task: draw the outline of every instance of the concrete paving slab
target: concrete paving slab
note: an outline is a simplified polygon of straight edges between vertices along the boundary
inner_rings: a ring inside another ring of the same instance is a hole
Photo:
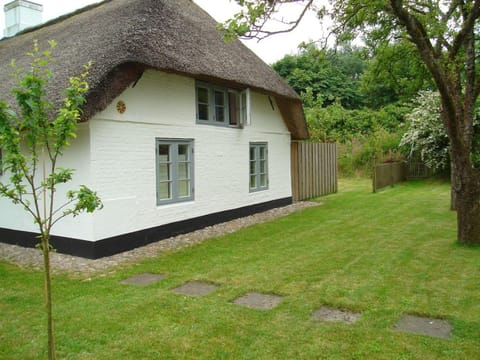
[[[422,317],[413,315],[405,315],[396,325],[394,329],[398,331],[419,334],[438,338],[447,339],[451,338],[452,327],[448,321],[442,319],[438,319],[426,317]]]
[[[330,307],[324,306],[315,311],[312,315],[312,319],[316,320],[327,321],[339,322],[350,323],[348,324],[354,323],[361,317],[361,313],[348,311]]]
[[[196,281],[191,281],[171,290],[173,292],[179,294],[187,295],[192,296],[202,296],[206,295],[215,290],[218,286],[213,284],[204,282]]]
[[[272,309],[278,305],[283,299],[283,297],[278,295],[266,294],[255,292],[250,292],[234,300],[233,303],[239,305],[257,309],[266,310]]]

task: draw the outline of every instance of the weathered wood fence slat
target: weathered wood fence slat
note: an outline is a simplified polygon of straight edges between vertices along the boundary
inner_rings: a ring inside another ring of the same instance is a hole
[[[291,148],[292,178],[292,196],[294,201],[299,201],[331,193],[337,192],[338,188],[337,155],[337,147],[335,143],[292,142]]]

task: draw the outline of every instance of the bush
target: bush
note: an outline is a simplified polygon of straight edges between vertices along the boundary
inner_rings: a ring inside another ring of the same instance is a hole
[[[408,129],[401,139],[400,145],[408,152],[410,157],[419,155],[421,160],[430,168],[436,171],[448,169],[450,163],[449,156],[449,140],[441,119],[441,108],[440,97],[437,92],[425,91],[421,91],[415,101],[416,108],[408,115],[409,125]]]
[[[304,94],[304,100],[307,105],[305,110],[308,125],[312,141],[335,141],[341,143],[347,143],[357,138],[363,139],[373,134],[379,129],[395,133],[400,132],[404,127],[404,118],[409,109],[408,107],[400,105],[389,105],[379,110],[366,109],[356,110],[350,110],[343,108],[341,104],[336,103],[325,108],[320,107],[321,99],[313,99],[310,93]]]
[[[378,110],[367,109],[355,110],[349,110],[336,103],[325,108],[320,107],[321,98],[314,99],[311,93],[305,93],[304,100],[307,105],[306,110],[307,123],[309,127],[311,141],[329,142],[336,141],[339,146],[339,172],[341,176],[348,177],[359,175],[371,175],[374,162],[394,161],[403,158],[398,146],[403,133],[405,114],[409,111],[409,107],[393,103]]]
[[[362,139],[357,138],[344,144],[339,144],[338,149],[338,154],[339,173],[341,177],[364,176],[369,176],[372,174],[374,165],[379,163],[399,161],[404,160],[404,155],[399,149],[398,145],[401,137],[401,133],[389,133],[383,129],[379,129],[369,136]]]

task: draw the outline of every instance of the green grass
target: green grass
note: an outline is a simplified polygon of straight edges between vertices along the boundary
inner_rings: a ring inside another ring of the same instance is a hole
[[[440,182],[413,182],[400,185],[372,194],[369,181],[342,181],[339,193],[322,198],[323,205],[222,237],[121,270],[112,276],[95,278],[90,281],[64,276],[54,276],[54,303],[58,356],[63,359],[473,359],[480,358],[480,249],[455,245],[456,222],[454,213],[449,211],[449,186]],[[14,266],[0,262],[0,359],[37,359],[46,357],[46,344],[42,276],[41,272],[20,270]],[[445,340],[393,331],[392,327],[406,313],[448,319],[453,325],[453,339]],[[283,295],[285,300],[276,308],[269,311],[254,310],[234,305],[230,301],[252,290]],[[362,312],[362,318],[354,324],[316,322],[310,319],[311,313],[324,304]],[[190,280],[203,280],[220,285],[217,291],[200,298],[177,295],[168,290]],[[120,284],[121,279],[146,271],[168,274],[168,279],[147,287],[136,287]]]

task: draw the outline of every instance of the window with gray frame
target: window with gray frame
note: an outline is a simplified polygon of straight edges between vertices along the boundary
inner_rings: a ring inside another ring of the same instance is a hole
[[[267,143],[250,143],[250,153],[249,158],[250,162],[249,181],[249,186],[250,192],[264,190],[268,189],[268,150]]]
[[[194,194],[193,169],[193,140],[189,139],[156,139],[157,202],[158,205],[184,201],[193,200]]]
[[[196,103],[197,123],[223,126],[238,127],[248,122],[249,106],[250,108],[249,99],[250,92],[247,90],[240,91],[202,82],[196,82]]]

